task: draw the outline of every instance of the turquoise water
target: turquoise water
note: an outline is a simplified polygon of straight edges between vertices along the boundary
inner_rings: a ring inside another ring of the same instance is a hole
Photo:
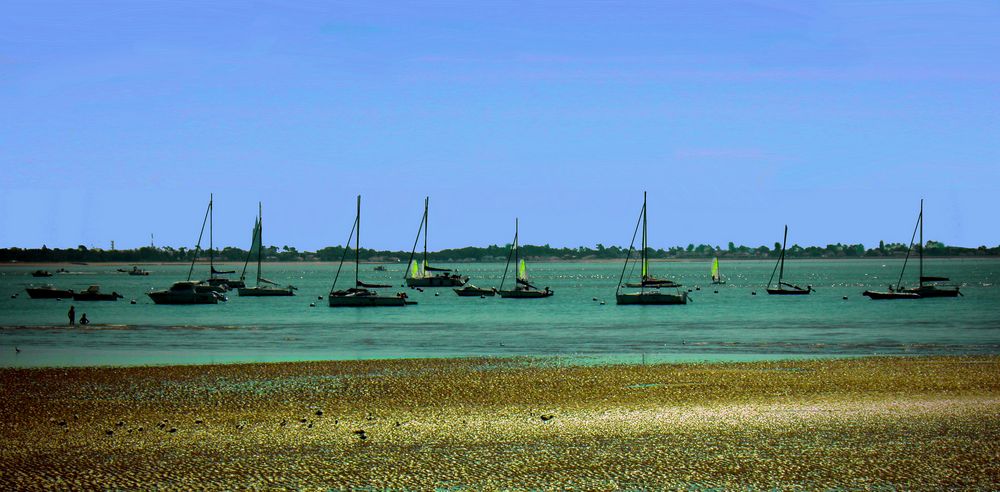
[[[692,289],[693,302],[685,306],[616,306],[613,300],[621,263],[535,263],[528,266],[536,286],[555,289],[555,297],[536,300],[505,300],[498,298],[459,298],[449,289],[429,289],[419,292],[399,287],[383,291],[405,291],[420,304],[403,308],[360,309],[352,308],[330,309],[325,302],[337,264],[266,264],[267,278],[299,286],[298,296],[287,298],[241,298],[232,292],[227,303],[197,306],[156,306],[143,293],[185,278],[188,265],[145,265],[153,274],[140,278],[115,272],[117,265],[63,265],[73,273],[40,279],[31,277],[32,267],[0,266],[0,366],[114,365],[375,358],[479,356],[565,356],[580,359],[638,361],[718,360],[799,357],[826,357],[883,354],[1000,354],[1000,260],[938,259],[926,262],[928,273],[950,277],[962,286],[963,298],[910,301],[871,301],[860,295],[865,289],[882,289],[897,278],[902,260],[789,260],[785,278],[801,285],[811,284],[818,291],[809,296],[767,296],[764,288],[774,264],[766,261],[731,261],[721,263],[728,284],[714,287],[708,281],[709,262],[654,263],[654,274],[674,278]],[[29,299],[23,288],[44,283],[78,290],[94,283],[126,297],[118,302],[81,302]],[[478,286],[498,286],[504,264],[456,264]],[[387,272],[375,272],[372,265],[361,265],[364,281],[402,284],[403,265],[390,265]],[[66,328],[66,313],[71,303],[94,322],[89,328]],[[195,269],[204,277],[208,267]]]

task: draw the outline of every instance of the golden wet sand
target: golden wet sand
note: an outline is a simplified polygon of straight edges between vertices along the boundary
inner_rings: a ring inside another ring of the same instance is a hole
[[[0,489],[316,489],[417,490],[572,489],[583,490],[822,489],[1000,489],[1000,357],[928,357],[706,364],[574,366],[548,360],[510,359],[392,360],[198,366],[0,370]]]

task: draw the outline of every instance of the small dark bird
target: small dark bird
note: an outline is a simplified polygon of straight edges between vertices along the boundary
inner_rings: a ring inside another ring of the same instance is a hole
[[[315,413],[316,416],[321,416],[323,415],[323,411],[321,410],[317,410]]]
[[[138,433],[139,432],[143,432],[144,431],[144,427],[141,426],[137,428]]]
[[[311,428],[313,427],[313,423],[310,422],[307,427],[307,428]]]
[[[546,415],[541,415],[540,417],[543,422],[546,422],[554,418],[554,415],[550,414]]]
[[[194,423],[197,424],[202,424],[205,422],[201,419],[196,419]]]
[[[367,435],[365,431],[363,429],[359,430],[355,430],[353,433],[355,434],[363,441],[367,439]]]

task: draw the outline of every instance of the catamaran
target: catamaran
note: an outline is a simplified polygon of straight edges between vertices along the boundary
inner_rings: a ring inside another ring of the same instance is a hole
[[[711,268],[711,279],[713,284],[725,284],[726,282],[721,275],[719,267],[719,260],[717,256],[713,260]]]
[[[923,259],[923,250],[924,246],[923,233],[923,202],[921,198],[920,210],[917,221],[898,281],[895,288],[890,284],[888,292],[866,291],[862,294],[873,300],[900,299],[917,299],[933,297],[956,297],[960,295],[959,286],[944,286],[936,283],[949,281],[947,277],[924,276]],[[902,280],[918,229],[920,240],[918,244],[919,264],[918,287],[908,289],[902,286]]]
[[[768,283],[766,290],[771,295],[809,295],[813,290],[811,284],[804,289],[800,286],[785,282],[783,277],[786,249],[788,228],[785,224],[784,233],[784,238],[782,243],[782,247],[779,258],[776,264]],[[774,278],[775,271],[778,271],[778,281],[775,288],[771,288],[772,282]]]
[[[255,287],[238,287],[239,296],[293,296],[296,289],[292,284],[285,287],[278,287],[278,284],[262,277],[262,252],[263,248],[262,233],[262,206],[259,202],[259,211],[253,236],[255,241],[251,244],[251,251],[256,245],[257,253],[257,270],[256,283]],[[245,263],[243,273],[240,278],[240,283],[244,282],[246,267]]]
[[[646,192],[644,192],[644,200],[624,265],[616,291],[616,300],[618,305],[669,305],[686,304],[688,300],[688,294],[679,289],[680,285],[668,280],[656,278],[649,274],[648,257],[647,226],[647,213]],[[634,247],[634,241],[641,225],[642,232],[640,261],[641,263],[641,282],[624,284],[626,287],[640,288],[640,292],[622,292],[625,275]],[[660,288],[674,288],[677,293],[670,293],[660,292]]]
[[[555,293],[547,287],[541,290],[531,284],[527,274],[526,264],[524,259],[519,257],[518,218],[515,221],[515,235],[508,256],[503,277],[498,292],[502,298],[527,299],[551,297]],[[514,287],[510,290],[503,290],[503,288],[512,256],[517,269]]]
[[[380,295],[371,288],[390,288],[390,285],[367,284],[359,280],[360,260],[359,256],[360,246],[360,220],[361,198],[360,194],[357,198],[357,208],[356,217],[333,283],[328,298],[329,307],[400,307],[410,304],[417,304],[413,301],[408,301],[405,293],[398,293],[392,296]],[[350,248],[351,239],[355,239],[355,277],[354,286],[346,289],[337,290],[336,287],[347,253]]]
[[[427,258],[427,238],[429,197],[426,196],[424,213],[421,220],[408,263],[410,267],[404,275],[406,285],[410,287],[456,287],[464,285],[469,279],[464,276],[451,273],[452,269],[429,266]],[[424,241],[423,258],[420,264],[414,259],[416,247],[422,234]]]

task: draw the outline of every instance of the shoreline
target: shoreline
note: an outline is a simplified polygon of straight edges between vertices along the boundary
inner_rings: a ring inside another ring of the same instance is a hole
[[[468,358],[111,368],[0,369],[0,439],[11,444],[0,449],[0,483],[11,489],[68,488],[159,488],[431,489],[614,489],[879,488],[998,488],[1000,479],[994,460],[1000,451],[1000,356],[931,356],[718,363],[582,366],[538,363],[528,359]]]

